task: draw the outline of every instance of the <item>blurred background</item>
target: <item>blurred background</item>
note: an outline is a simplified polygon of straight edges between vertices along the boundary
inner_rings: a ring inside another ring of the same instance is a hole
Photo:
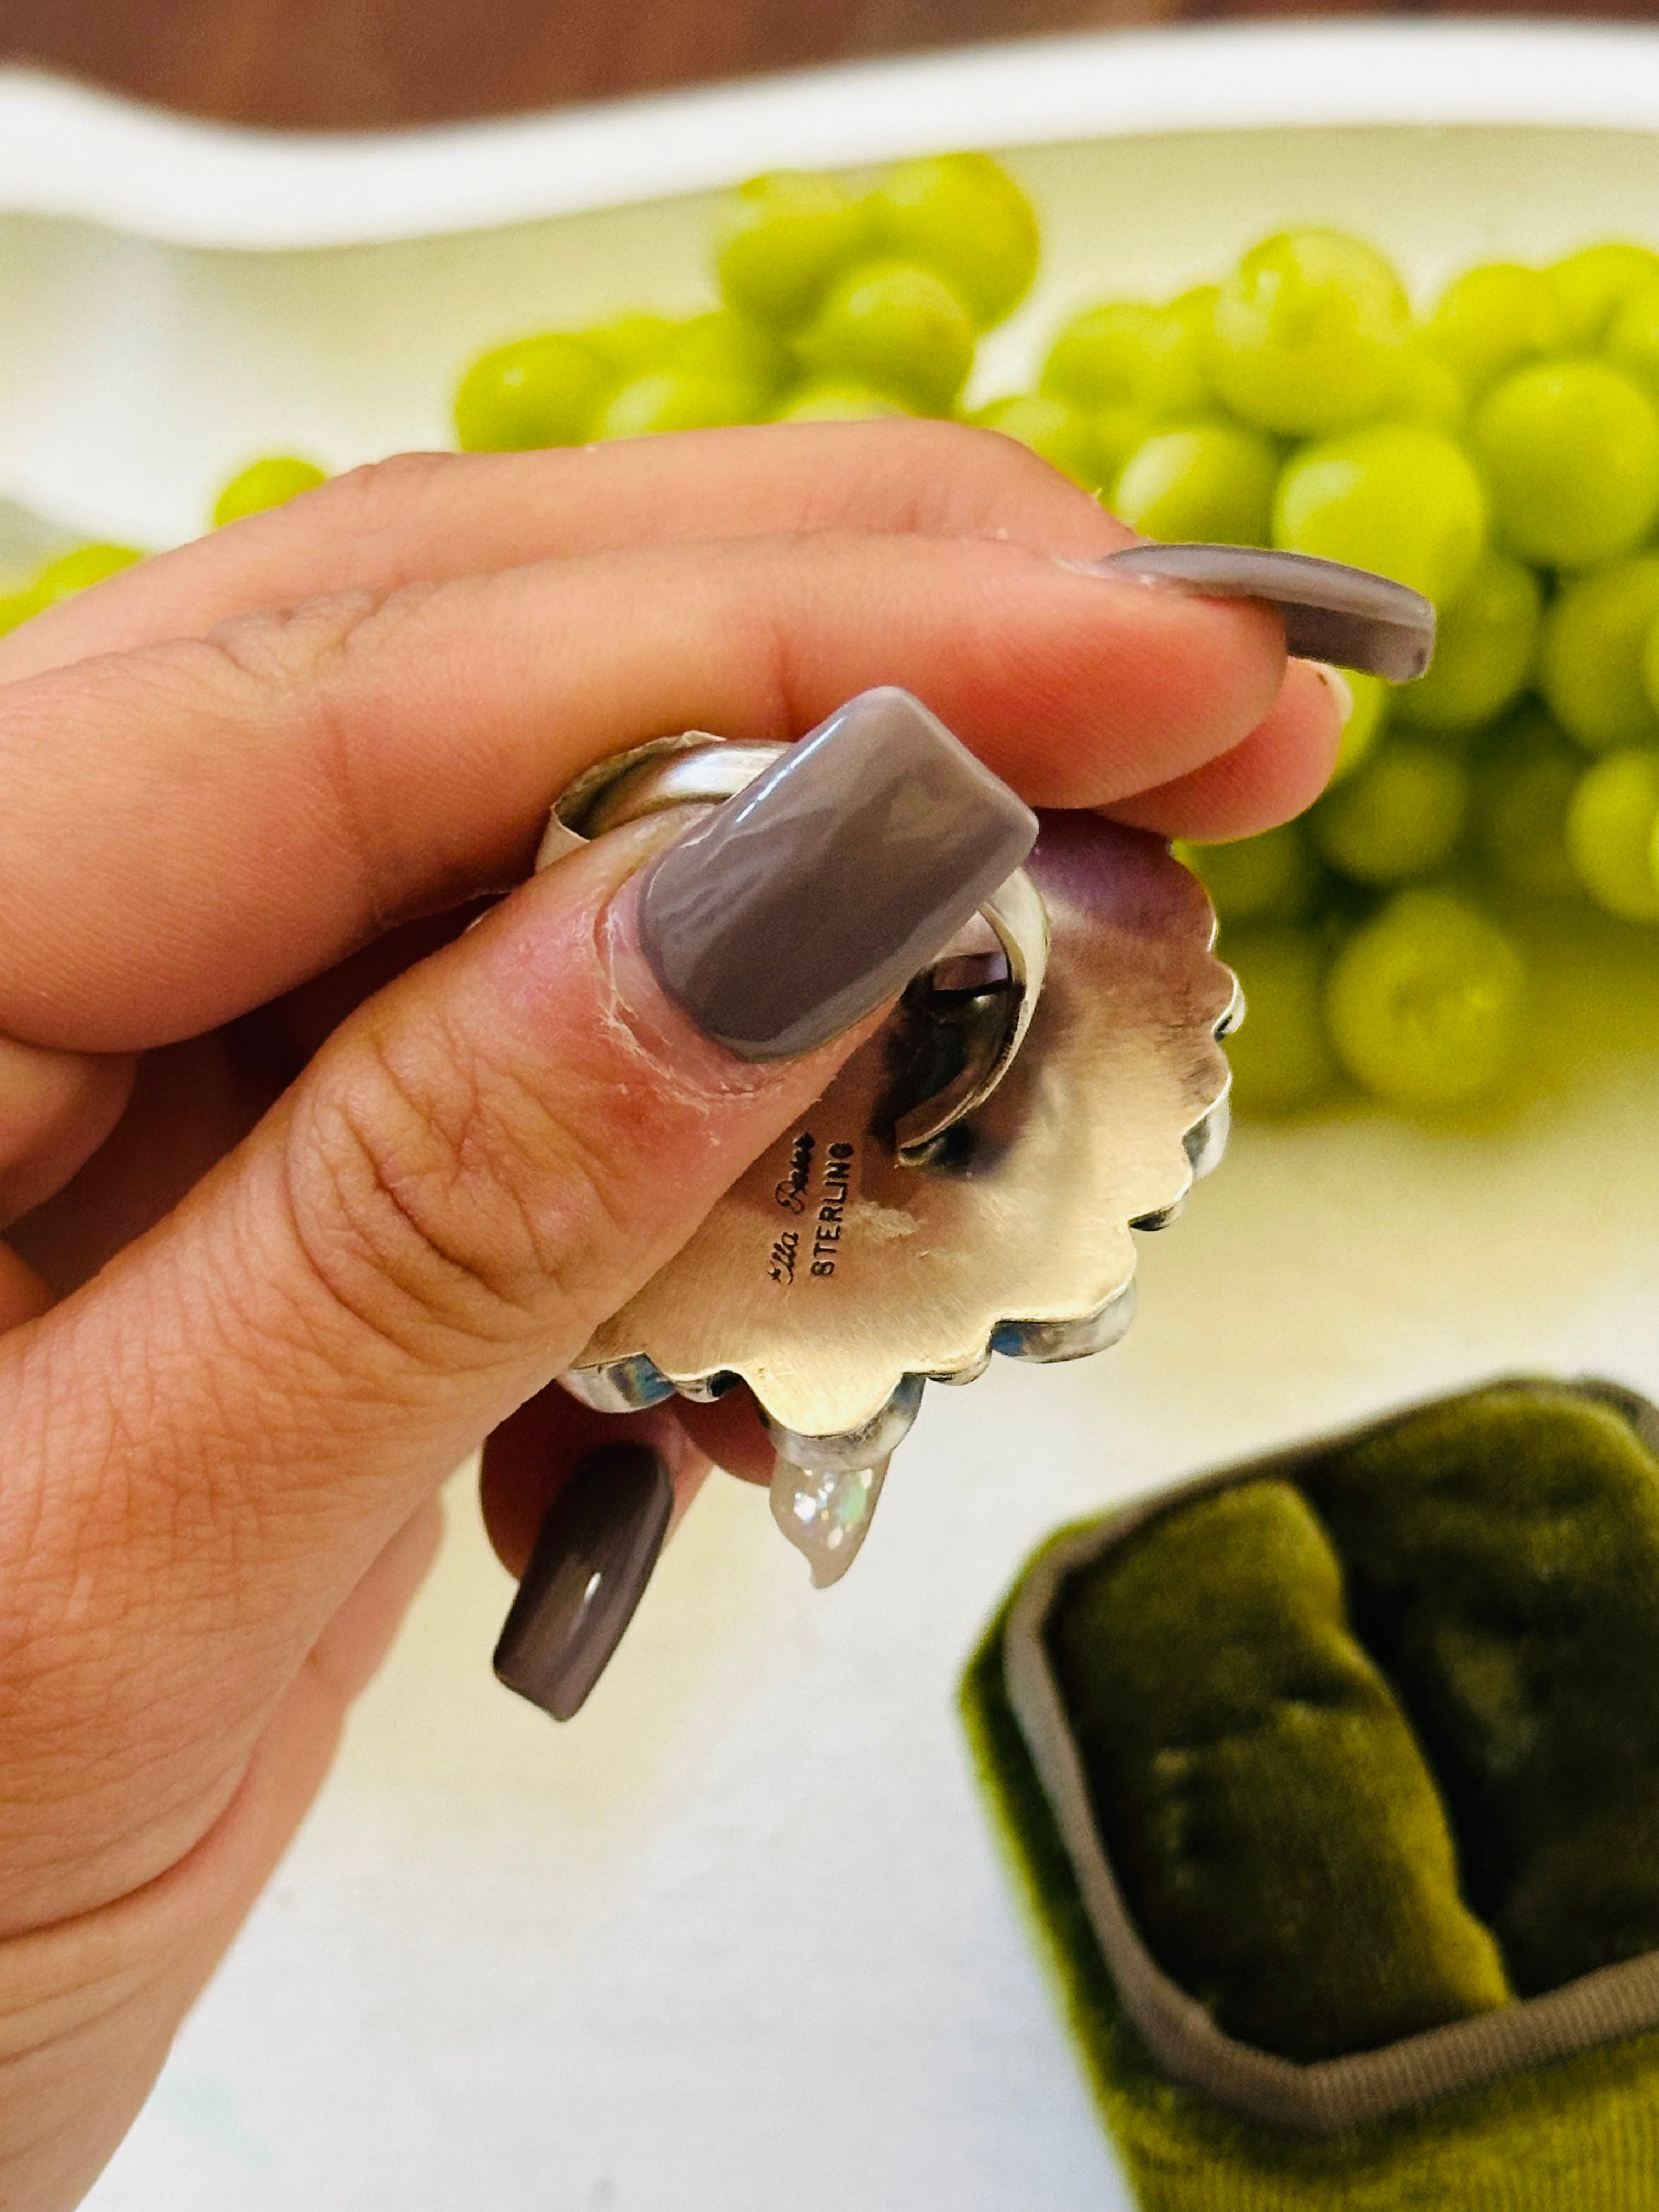
[[[349,129],[481,117],[753,73],[1012,37],[1239,17],[1366,16],[1439,14],[1652,21],[1659,13],[1652,0],[1507,0],[1498,8],[1333,0],[1316,8],[1301,0],[502,0],[459,9],[450,0],[154,0],[118,9],[100,0],[5,0],[0,6],[0,60],[40,62],[168,106],[223,119],[279,127]]]

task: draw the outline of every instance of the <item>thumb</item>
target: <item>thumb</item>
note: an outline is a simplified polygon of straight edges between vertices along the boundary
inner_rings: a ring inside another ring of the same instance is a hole
[[[0,1514],[9,1692],[0,1715],[0,1770],[15,1778],[0,1819],[0,1932],[95,1907],[175,1864],[231,1802],[261,1734],[326,1623],[386,1542],[481,1437],[575,1358],[591,1334],[684,1242],[723,1191],[822,1090],[865,1024],[1025,856],[1036,829],[1030,811],[907,694],[868,693],[784,756],[763,780],[667,848],[661,819],[617,833],[522,887],[471,932],[358,1009],[261,1127],[169,1218],[74,1297],[4,1340],[0,1388],[10,1462]]]

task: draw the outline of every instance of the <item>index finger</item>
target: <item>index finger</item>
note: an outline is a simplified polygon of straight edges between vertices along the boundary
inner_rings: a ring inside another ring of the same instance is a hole
[[[1033,805],[1099,805],[1182,778],[1238,746],[1279,698],[1275,740],[1232,804],[1239,829],[1294,811],[1324,780],[1335,744],[1335,714],[1316,676],[1286,684],[1282,631],[1264,610],[1123,583],[1001,544],[830,534],[660,547],[317,604],[292,616],[246,618],[206,642],[182,642],[76,664],[0,694],[0,1034],[83,1052],[141,1048],[207,1029],[302,981],[396,920],[505,884],[526,872],[550,799],[576,771],[607,753],[687,726],[750,738],[794,738],[865,688],[896,683],[915,692]]]
[[[946,538],[993,537],[1073,559],[1098,558],[1130,543],[1133,536],[1091,496],[1013,440],[992,431],[930,420],[734,428],[518,453],[406,454],[353,471],[289,503],[142,564],[45,613],[0,641],[0,681],[14,679],[95,653],[128,650],[169,638],[201,635],[229,617],[350,589],[393,591],[408,583],[496,572],[539,561],[677,541],[844,529]]]

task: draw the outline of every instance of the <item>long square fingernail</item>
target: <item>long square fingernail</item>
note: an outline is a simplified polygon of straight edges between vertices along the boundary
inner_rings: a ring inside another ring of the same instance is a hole
[[[641,942],[658,981],[698,1025],[738,1056],[755,1062],[796,1057],[839,1035],[904,988],[1028,854],[1038,829],[1032,811],[908,692],[889,686],[860,694],[782,755],[772,768],[658,859],[646,878],[641,905]]]
[[[501,1682],[560,1721],[569,1720],[585,1702],[619,1644],[653,1571],[672,1516],[673,1492],[667,1465],[658,1453],[644,1445],[618,1443],[595,1449],[580,1462],[552,1501],[494,1656],[495,1671]]]
[[[1285,622],[1287,644],[1292,654],[1343,665],[1400,683],[1422,674],[1431,663],[1436,635],[1436,610],[1428,599],[1395,580],[1340,562],[1281,550],[1218,544],[1148,543],[1125,548],[1092,565],[1101,573],[1170,585],[1200,596],[1254,598],[1274,605]]]

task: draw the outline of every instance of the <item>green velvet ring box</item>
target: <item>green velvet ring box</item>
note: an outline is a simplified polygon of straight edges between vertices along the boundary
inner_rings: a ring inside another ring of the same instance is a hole
[[[972,1745],[1097,2098],[1144,2212],[1371,2212],[1429,2206],[1464,2212],[1632,2212],[1659,2206],[1659,1412],[1614,1384],[1510,1379],[1259,1460],[1060,1534],[1029,1564],[969,1669],[963,1696]]]

